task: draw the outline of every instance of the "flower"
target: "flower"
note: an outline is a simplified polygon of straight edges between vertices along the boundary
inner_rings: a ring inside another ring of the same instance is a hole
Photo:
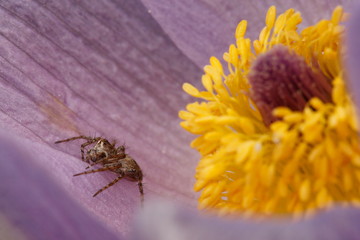
[[[10,236],[9,239],[72,239],[125,238],[132,227],[132,219],[139,206],[139,195],[136,183],[122,181],[93,199],[92,194],[113,179],[113,173],[102,173],[81,177],[72,177],[87,166],[79,160],[79,141],[62,145],[53,145],[54,141],[82,133],[91,136],[99,135],[126,143],[130,153],[139,163],[144,170],[145,198],[145,209],[152,196],[171,199],[190,207],[196,205],[196,196],[191,189],[196,161],[196,155],[187,145],[189,138],[178,126],[177,110],[190,100],[181,90],[181,84],[185,79],[197,81],[200,70],[211,53],[221,53],[230,40],[236,18],[248,18],[247,14],[255,16],[263,10],[263,6],[245,8],[236,1],[216,2],[220,7],[212,7],[213,2],[198,1],[189,3],[185,1],[60,1],[2,2],[0,11],[1,17],[0,74],[0,126],[7,134],[0,133],[1,157],[0,165],[1,191],[0,206],[1,236]],[[318,1],[306,12],[310,15],[304,21],[316,21],[311,16],[322,16],[333,3]],[[230,228],[252,225],[251,233],[268,234],[268,227],[236,222],[229,225],[224,222]],[[343,226],[331,218],[336,215],[332,213],[319,221],[329,224],[332,230],[344,233]],[[345,225],[351,227],[355,220],[356,211],[340,211],[350,221]],[[166,220],[153,213],[150,219],[162,230]],[[297,2],[287,1],[281,5],[303,9]],[[313,233],[307,222],[302,222],[301,228]],[[202,220],[189,214],[192,220],[200,224]],[[274,232],[280,231],[285,226],[280,224]],[[10,141],[6,135],[12,135],[15,139]],[[355,228],[352,236],[357,236]],[[203,230],[195,224],[196,229]]]
[[[297,29],[302,20],[300,13],[290,9],[276,17],[276,9],[273,5],[267,12],[265,26],[261,32],[258,40],[253,41],[254,53],[252,52],[250,39],[244,38],[248,22],[244,20],[240,22],[235,33],[236,45],[232,44],[224,55],[224,59],[227,63],[229,74],[225,73],[219,60],[213,56],[210,60],[210,64],[204,68],[205,73],[202,78],[202,83],[206,91],[202,92],[190,84],[184,84],[183,88],[189,95],[205,100],[187,105],[187,110],[178,112],[183,121],[180,126],[198,136],[191,144],[202,156],[197,168],[195,190],[202,191],[199,200],[199,206],[203,209],[215,210],[220,214],[244,213],[248,215],[258,214],[271,215],[275,214],[300,215],[338,203],[349,204],[359,204],[360,194],[357,188],[359,182],[360,148],[356,115],[353,105],[345,89],[344,80],[346,74],[343,70],[341,61],[343,26],[341,22],[344,17],[342,7],[336,7],[330,20],[322,20],[298,33]]]

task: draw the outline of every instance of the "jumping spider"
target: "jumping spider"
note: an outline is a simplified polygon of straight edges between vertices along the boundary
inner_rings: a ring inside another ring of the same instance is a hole
[[[143,190],[142,180],[143,176],[142,171],[138,164],[132,157],[125,153],[125,146],[123,145],[115,148],[115,143],[111,144],[107,139],[99,137],[94,138],[85,136],[78,136],[54,142],[56,144],[71,141],[79,139],[83,139],[87,141],[81,145],[81,160],[89,164],[88,168],[95,165],[100,164],[103,166],[100,168],[82,172],[74,175],[76,176],[109,170],[120,175],[107,185],[102,188],[96,192],[93,196],[94,197],[117,182],[124,177],[132,181],[137,181],[138,183],[139,191],[141,195],[141,202],[143,202],[144,195]],[[96,144],[93,147],[86,151],[85,158],[84,156],[84,152],[87,146],[92,144]]]

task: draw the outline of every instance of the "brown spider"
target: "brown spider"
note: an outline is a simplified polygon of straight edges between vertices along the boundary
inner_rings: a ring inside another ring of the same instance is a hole
[[[94,197],[117,182],[124,177],[132,181],[137,181],[138,183],[139,191],[141,195],[141,202],[143,202],[144,196],[142,182],[143,175],[141,169],[137,163],[132,157],[125,153],[125,146],[123,145],[115,148],[115,143],[111,144],[107,139],[99,137],[94,138],[85,136],[78,136],[54,142],[56,144],[66,142],[78,139],[83,139],[88,140],[81,145],[81,159],[90,165],[88,168],[95,165],[100,164],[103,166],[100,168],[82,172],[74,175],[75,176],[98,172],[102,171],[106,171],[110,170],[120,175],[107,185],[102,188],[96,192],[93,196]],[[96,143],[93,147],[86,151],[86,154],[84,158],[84,151],[87,146]]]

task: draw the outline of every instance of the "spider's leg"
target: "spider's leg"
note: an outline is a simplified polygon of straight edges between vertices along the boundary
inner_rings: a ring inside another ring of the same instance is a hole
[[[83,139],[87,140],[87,142],[81,145],[81,157],[82,161],[85,161],[84,156],[84,148],[88,145],[93,143],[101,139],[101,137],[97,137],[95,138],[82,135],[80,136],[74,137],[62,140],[56,141],[55,144],[71,141],[79,139]]]
[[[120,179],[124,177],[122,176],[120,176],[118,177],[111,182],[110,183],[99,190],[92,196],[94,197],[98,195],[98,194],[110,187],[120,180]]]
[[[139,191],[141,195],[141,204],[143,207],[144,197],[143,186],[142,181],[139,181],[138,183]]]
[[[89,168],[99,164],[102,164],[105,160],[109,158],[108,156],[108,158],[100,159],[101,160],[97,160],[94,162],[90,162],[92,161],[86,162],[90,165],[88,166],[84,169],[89,169]]]
[[[105,167],[97,169],[87,171],[83,172],[73,175],[73,176],[77,176],[87,174],[98,172],[112,170],[119,168],[118,166],[108,166],[106,167]]]
[[[109,157],[95,161],[96,162],[89,163],[89,166],[85,168],[87,169],[95,165],[100,164],[105,164],[112,163],[116,162],[115,163],[120,159],[123,159],[120,157],[109,156]],[[122,164],[117,164],[120,165]]]
[[[103,162],[104,159],[102,159],[95,162],[93,162],[87,163],[90,165],[85,168],[85,169],[89,169],[89,168],[99,164],[104,164],[104,160]]]
[[[55,144],[62,143],[62,142],[66,142],[78,139],[84,139],[90,141],[94,140],[95,139],[99,140],[100,138],[101,137],[95,138],[90,137],[82,135],[80,136],[74,137],[62,140],[56,141]]]

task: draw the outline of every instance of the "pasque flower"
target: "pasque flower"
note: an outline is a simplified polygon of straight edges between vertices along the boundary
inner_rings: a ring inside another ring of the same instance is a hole
[[[190,138],[178,125],[177,113],[191,98],[181,91],[183,81],[189,81],[195,85],[200,76],[201,68],[212,54],[219,56],[230,43],[233,30],[240,19],[247,19],[253,23],[248,35],[253,37],[259,26],[258,13],[263,14],[268,6],[255,6],[245,2],[240,5],[238,1],[136,1],[1,1],[0,6],[0,99],[1,154],[0,167],[0,232],[1,237],[9,239],[120,239],[126,237],[132,226],[132,219],[141,204],[136,183],[122,181],[93,199],[92,194],[113,179],[113,173],[102,173],[80,177],[71,177],[87,166],[79,160],[80,155],[79,142],[54,146],[54,141],[80,134],[95,136],[100,135],[127,145],[129,152],[138,162],[144,170],[145,209],[153,196],[171,199],[189,207],[196,206],[196,195],[191,188],[197,160],[196,154],[187,145]],[[196,217],[177,208],[173,212],[181,211],[187,218],[181,218],[194,226],[191,236],[195,236],[196,230],[203,232],[205,226],[208,234],[221,225],[230,233],[239,235],[237,230],[247,233],[265,236],[276,234],[289,225],[280,224],[272,228],[271,224],[258,225],[248,222],[218,223]],[[313,234],[312,225],[331,224],[331,230],[341,234],[348,231],[331,218],[347,219],[346,227],[357,220],[357,211],[346,210],[316,218],[313,222],[302,222],[294,233]],[[296,2],[286,1],[281,6],[305,11],[304,23],[315,24],[313,16],[322,17],[338,4],[327,1],[313,1],[313,7],[304,9]],[[164,227],[166,223],[173,224],[160,216],[161,210],[151,207],[156,212],[145,212],[142,219],[150,219],[156,226],[152,228],[140,228],[135,231],[142,235],[142,239],[159,236],[152,233],[158,229],[167,231],[184,225]],[[178,236],[186,230],[172,235],[166,239]],[[351,234],[356,237],[356,229]]]

